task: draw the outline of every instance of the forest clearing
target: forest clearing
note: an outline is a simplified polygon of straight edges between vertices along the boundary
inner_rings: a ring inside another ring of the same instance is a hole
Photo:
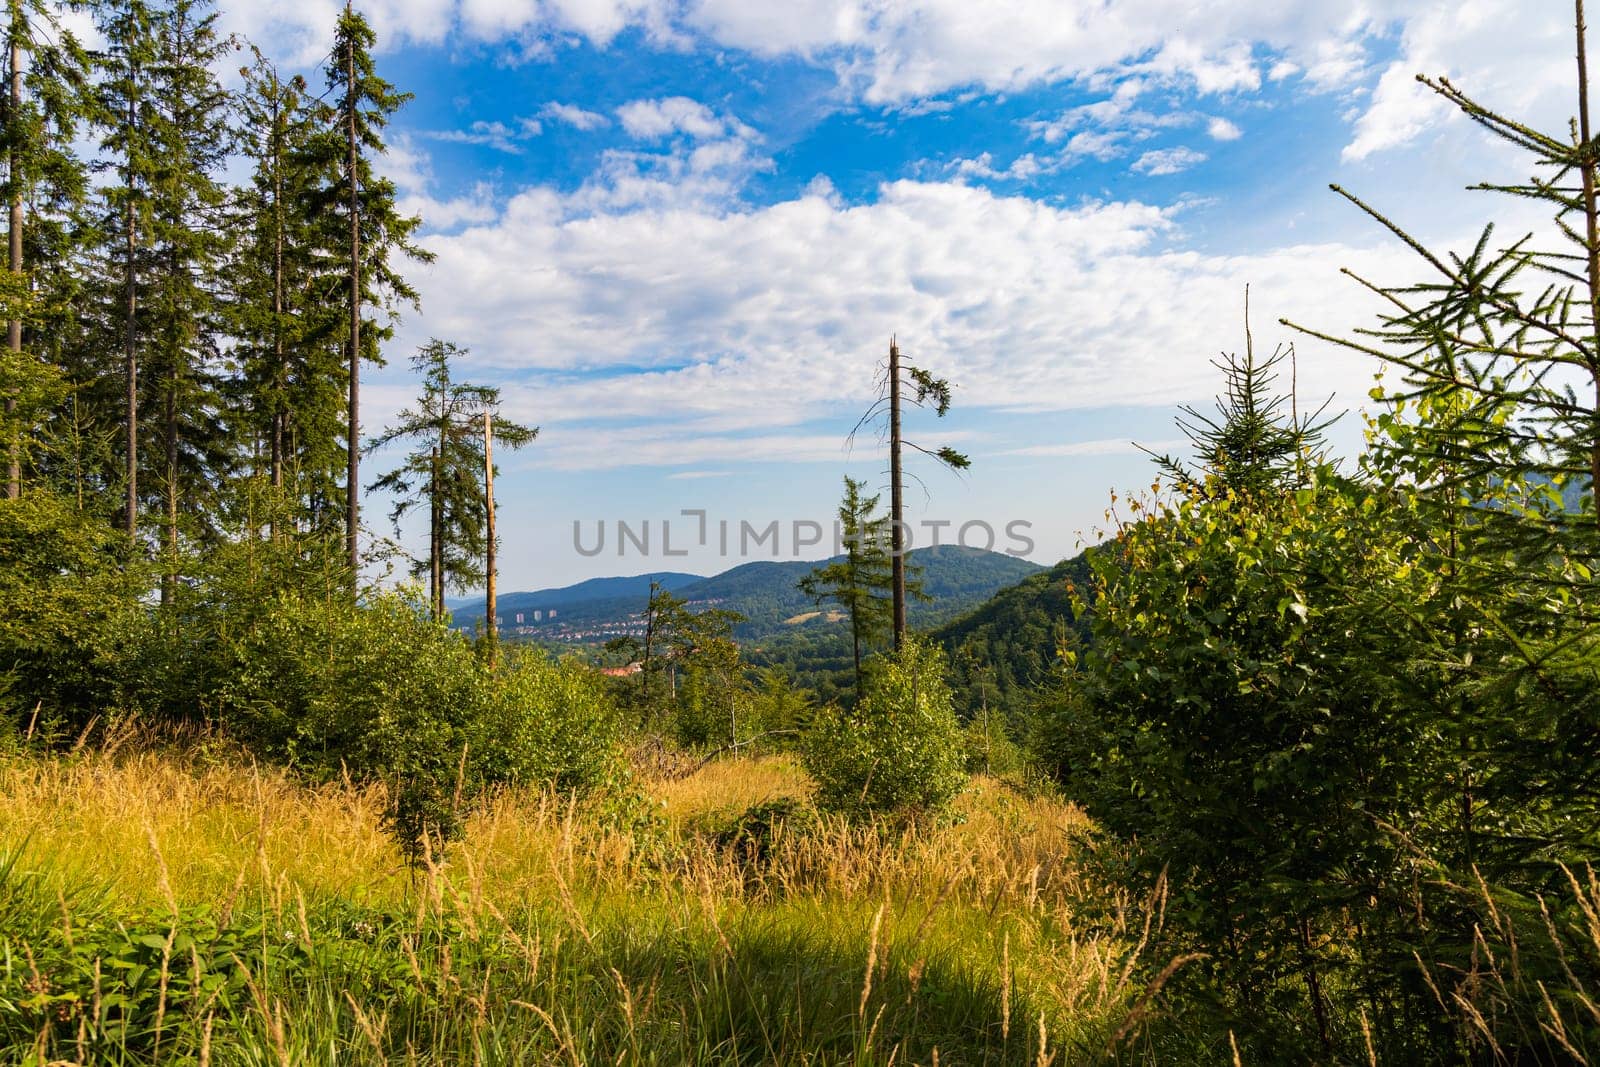
[[[1452,4],[1225,4],[1223,20],[1155,0],[1002,4],[992,24],[945,0],[725,9],[712,0],[216,6],[209,0],[9,0],[0,142],[9,241],[0,299],[0,1061],[33,1067],[354,1064],[1600,1064],[1600,136],[1592,127],[1586,5]],[[1492,72],[1481,80],[1409,69],[1457,51]],[[1472,168],[1467,200],[1433,189]]]

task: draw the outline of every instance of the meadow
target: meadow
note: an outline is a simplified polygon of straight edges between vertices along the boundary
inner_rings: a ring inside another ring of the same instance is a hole
[[[0,762],[1,1058],[26,1063],[356,1064],[361,1063],[1074,1063],[1137,1057],[1153,984],[1140,959],[1151,951],[1149,911],[1102,887],[1073,858],[1090,824],[1073,806],[977,777],[936,825],[849,824],[812,812],[806,775],[790,757],[646,760],[628,797],[580,802],[534,791],[502,790],[468,817],[463,839],[411,871],[382,827],[383,789],[344,782],[314,787],[216,746],[139,744]]]

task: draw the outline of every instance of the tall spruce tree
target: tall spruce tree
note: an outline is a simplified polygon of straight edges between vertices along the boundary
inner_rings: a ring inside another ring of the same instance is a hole
[[[151,479],[161,490],[164,571],[163,600],[169,600],[178,581],[182,524],[199,536],[208,532],[215,502],[210,496],[230,468],[232,445],[225,417],[219,366],[225,309],[221,266],[230,258],[227,195],[219,176],[233,145],[229,98],[212,72],[235,45],[216,31],[217,16],[208,0],[170,0],[154,21],[158,46],[150,91],[154,106],[154,139],[161,153],[150,182],[152,273],[146,318],[153,413],[162,445]]]
[[[839,605],[849,618],[855,685],[858,698],[864,695],[863,650],[888,630],[891,619],[891,595],[894,573],[889,555],[888,518],[877,513],[880,496],[864,496],[865,483],[845,476],[844,495],[837,513],[844,554],[799,579],[799,590],[819,603],[829,600]]]
[[[23,418],[17,408],[22,396],[12,394],[12,385],[58,377],[35,365],[38,353],[24,356],[23,304],[38,309],[59,294],[60,269],[67,256],[70,232],[87,185],[85,168],[71,146],[84,115],[88,57],[72,34],[59,24],[56,6],[37,0],[8,0],[4,32],[8,79],[0,109],[0,163],[5,167],[0,189],[8,208],[8,267],[20,291],[8,319],[4,409],[8,424],[5,437],[6,496],[15,500],[21,493],[25,447],[20,428]],[[44,270],[31,269],[40,261]]]
[[[141,305],[142,280],[151,258],[147,237],[153,226],[152,188],[163,150],[156,132],[160,122],[150,85],[160,48],[156,27],[157,13],[143,0],[109,0],[98,8],[99,30],[106,42],[96,96],[96,118],[103,131],[100,146],[105,154],[99,165],[114,172],[116,180],[102,190],[101,236],[108,242],[102,264],[108,268],[115,263],[116,282],[108,271],[100,280],[108,300],[107,333],[117,336],[122,360],[122,522],[129,541],[136,547],[139,539],[141,411],[140,373]]]
[[[341,277],[326,252],[313,208],[319,190],[336,186],[339,172],[315,144],[319,124],[331,121],[329,108],[310,96],[300,76],[285,77],[256,49],[253,64],[240,70],[245,83],[240,103],[244,152],[252,162],[252,179],[237,192],[235,210],[243,237],[237,261],[230,327],[237,340],[233,355],[238,374],[236,412],[251,440],[256,472],[270,484],[278,501],[272,522],[276,531],[280,509],[311,529],[324,534],[342,509],[330,506],[341,496],[346,463],[343,448],[345,400],[342,335],[346,317],[340,313]]]
[[[435,619],[443,618],[446,587],[465,592],[483,582],[487,529],[486,493],[482,476],[486,464],[483,420],[489,415],[497,444],[517,450],[534,440],[538,431],[498,416],[499,389],[453,380],[451,362],[466,353],[453,344],[434,339],[420,349],[411,364],[423,377],[423,390],[416,407],[402,410],[396,423],[368,443],[369,453],[401,441],[415,441],[416,447],[406,455],[399,466],[373,483],[371,489],[396,496],[390,517],[396,528],[409,511],[426,501],[429,513],[429,558],[413,562],[413,575],[429,577],[429,598]]]
[[[337,22],[335,43],[326,68],[327,86],[337,100],[328,114],[332,122],[318,140],[323,158],[343,160],[338,182],[326,188],[314,207],[326,225],[327,248],[337,248],[345,287],[346,413],[346,478],[345,519],[348,560],[353,573],[359,569],[360,480],[360,366],[363,360],[381,365],[380,342],[390,336],[400,302],[416,305],[417,294],[399,273],[399,257],[427,263],[433,256],[413,242],[420,218],[400,214],[394,183],[375,174],[373,158],[386,150],[383,133],[392,116],[411,98],[379,75],[371,52],[377,38],[365,18],[348,3]],[[365,310],[369,305],[383,308],[383,318],[367,320]]]

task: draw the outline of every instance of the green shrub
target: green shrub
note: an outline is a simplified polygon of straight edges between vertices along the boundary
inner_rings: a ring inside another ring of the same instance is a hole
[[[826,809],[859,816],[882,812],[926,812],[939,810],[953,798],[965,782],[962,733],[953,710],[951,694],[944,677],[945,663],[941,650],[919,639],[909,637],[900,653],[884,659],[871,676],[864,698],[850,712],[833,707],[819,712],[802,742],[802,761],[818,784],[818,803]]]
[[[515,649],[505,670],[495,679],[489,713],[478,722],[474,746],[484,757],[486,774],[492,781],[549,783],[564,791],[583,791],[619,784],[627,772],[621,752],[621,714],[604,676],[575,660],[555,660],[540,649]]]
[[[623,773],[618,740],[618,716],[597,675],[576,664],[552,662],[540,653],[514,655],[501,671],[486,666],[465,637],[426,617],[424,604],[390,592],[362,604],[285,593],[223,652],[234,666],[230,679],[207,697],[219,715],[262,752],[321,777],[347,774],[359,781],[382,781],[390,787],[390,826],[411,859],[420,857],[426,836],[445,842],[458,834],[465,811],[486,787],[504,784],[551,784],[562,790],[583,791],[619,781]]]
[[[138,621],[137,582],[118,567],[124,542],[106,523],[48,494],[28,493],[16,500],[0,500],[0,624],[0,707],[21,730],[75,735],[94,716],[115,708],[125,642],[119,638]]]

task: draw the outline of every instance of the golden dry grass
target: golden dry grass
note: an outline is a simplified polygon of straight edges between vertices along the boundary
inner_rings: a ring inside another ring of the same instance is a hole
[[[493,798],[468,820],[465,838],[450,847],[448,861],[416,880],[402,866],[381,825],[382,790],[341,784],[310,788],[278,770],[150,750],[63,758],[0,760],[0,849],[26,848],[51,877],[102,883],[119,906],[150,910],[199,905],[231,910],[236,900],[286,916],[331,899],[460,915],[468,924],[531,910],[562,917],[569,938],[629,926],[716,932],[744,925],[810,931],[837,944],[871,945],[868,974],[920,968],[931,959],[990,978],[1007,1004],[1026,1001],[1050,1027],[1114,1017],[1136,999],[1132,964],[1142,948],[1140,930],[1115,919],[1089,926],[1076,917],[1083,900],[1108,901],[1072,861],[1075,836],[1089,825],[1077,809],[1046,799],[1020,796],[998,782],[980,778],[958,799],[955,818],[937,826],[894,830],[825,820],[805,833],[777,833],[757,862],[695,829],[773,799],[808,795],[812,785],[792,758],[722,759],[676,780],[643,780],[657,818],[618,831],[599,813],[544,793],[508,792]],[[1132,914],[1112,901],[1101,914]]]

